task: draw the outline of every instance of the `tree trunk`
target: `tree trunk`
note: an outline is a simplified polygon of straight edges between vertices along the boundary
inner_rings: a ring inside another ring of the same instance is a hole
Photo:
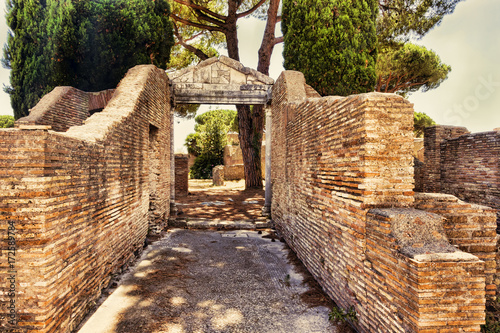
[[[239,134],[240,146],[242,150],[244,164],[245,184],[245,188],[262,188],[262,169],[261,162],[263,129],[264,125],[265,114],[264,105],[254,105],[251,112],[249,106],[237,105],[239,121]],[[259,57],[257,70],[264,74],[269,75],[270,62],[275,43],[275,35],[274,33],[277,21],[277,16],[280,0],[271,0],[269,5],[267,22],[261,46],[258,53]]]
[[[239,125],[239,138],[244,164],[245,184],[245,188],[262,188],[263,184],[262,179],[261,154],[263,128],[264,122],[264,107],[261,105],[255,105],[252,109],[247,105],[237,105]]]
[[[255,105],[251,108],[247,105],[237,105],[239,124],[239,139],[243,157],[245,181],[245,188],[263,188],[261,158],[262,142],[265,114],[264,105]],[[275,36],[274,32],[277,21],[277,16],[280,0],[271,0],[268,11],[268,17],[264,34],[259,53],[259,60],[257,70],[264,74],[269,75],[270,58],[275,44]],[[239,61],[239,55],[236,25],[236,16],[237,6],[234,1],[229,1],[228,16],[226,23],[226,32],[225,32],[229,57]]]

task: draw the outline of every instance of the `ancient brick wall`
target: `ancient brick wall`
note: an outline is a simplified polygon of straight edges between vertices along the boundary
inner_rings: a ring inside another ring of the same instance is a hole
[[[188,196],[188,187],[189,169],[188,164],[189,156],[186,154],[175,154],[175,196],[178,197]]]
[[[424,192],[432,192],[437,193],[441,192],[441,150],[440,146],[442,142],[448,139],[455,138],[465,134],[469,133],[467,129],[463,127],[447,126],[432,126],[426,128],[424,132],[424,154],[425,166],[422,179],[422,185],[418,185],[417,187],[421,186]]]
[[[366,286],[365,292],[367,305],[360,308],[365,318],[360,320],[360,324],[365,326],[362,331],[375,332],[479,332],[484,320],[485,285],[484,264],[474,255],[456,250],[448,243],[442,229],[440,216],[413,209],[372,209],[367,216],[366,257],[363,270],[358,273],[354,271],[347,273],[348,286],[356,282]],[[363,298],[356,295],[358,300]]]
[[[10,319],[7,305],[15,304],[13,311],[16,322],[11,326],[7,320],[1,320],[0,332],[11,328],[19,332],[70,332],[86,313],[110,279],[134,254],[142,249],[149,226],[151,197],[155,200],[153,215],[168,216],[169,212],[171,158],[170,153],[170,101],[167,75],[153,66],[137,66],[130,70],[120,83],[114,96],[103,111],[88,118],[83,126],[72,127],[64,133],[43,130],[13,129],[0,131],[0,191],[3,197],[0,202],[1,244],[1,316]],[[5,277],[11,277],[12,285]]]
[[[308,97],[302,73],[287,71],[280,76],[273,89],[272,132],[272,216],[278,230],[324,289],[342,309],[354,308],[359,319],[354,325],[361,332],[438,332],[446,327],[479,332],[479,325],[484,322],[485,281],[484,264],[477,256],[459,251],[449,244],[443,228],[443,218],[435,214],[407,208],[414,205],[413,181],[413,109],[409,102],[396,95],[372,93],[345,97]],[[422,241],[401,247],[406,235],[401,228]],[[457,308],[457,304],[471,304],[471,319],[458,320],[469,314],[467,306]],[[436,305],[440,298],[455,305],[447,306]],[[411,226],[423,224],[416,232]],[[434,232],[427,232],[429,225],[434,227]],[[470,292],[461,293],[464,288],[470,288]],[[399,230],[399,238],[394,234]]]
[[[114,94],[114,89],[107,90],[100,92],[84,92],[73,87],[55,87],[49,94],[45,95],[35,107],[31,109],[29,115],[18,120],[15,125],[50,125],[52,130],[65,132],[69,127],[82,125],[89,116],[94,112],[99,111],[105,107]]]
[[[465,201],[491,206],[496,209],[500,209],[500,132],[493,132],[478,133],[465,135],[452,139],[444,141],[441,145],[441,192],[452,194]]]
[[[457,247],[461,250],[475,255],[484,262],[484,270],[486,287],[485,292],[486,297],[492,299],[497,295],[497,287],[500,293],[500,281],[495,281],[500,275],[496,276],[498,267],[496,261],[497,249],[496,218],[496,210],[486,206],[482,206],[461,201],[456,197],[452,195],[439,193],[417,193],[415,196],[415,208],[438,214],[445,218],[443,225],[445,233],[451,244]]]

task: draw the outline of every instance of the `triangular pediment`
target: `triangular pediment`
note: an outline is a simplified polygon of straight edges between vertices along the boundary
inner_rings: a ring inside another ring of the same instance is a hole
[[[270,100],[270,92],[274,83],[273,79],[255,70],[244,66],[239,62],[225,56],[221,56],[208,59],[199,63],[198,65],[183,69],[169,74],[169,78],[172,86],[174,102],[178,104],[267,104]]]

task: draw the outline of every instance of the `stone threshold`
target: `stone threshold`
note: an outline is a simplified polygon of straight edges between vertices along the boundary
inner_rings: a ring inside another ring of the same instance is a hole
[[[177,219],[169,221],[169,227],[192,229],[206,229],[229,230],[250,230],[270,228],[273,226],[272,220],[264,218],[251,219],[243,220],[220,220],[214,219],[192,218],[177,218]]]

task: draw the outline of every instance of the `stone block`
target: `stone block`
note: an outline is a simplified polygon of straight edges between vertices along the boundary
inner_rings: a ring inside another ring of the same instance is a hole
[[[219,165],[219,166],[214,167],[212,171],[213,185],[216,186],[223,186],[224,184],[224,167],[223,165]]]

